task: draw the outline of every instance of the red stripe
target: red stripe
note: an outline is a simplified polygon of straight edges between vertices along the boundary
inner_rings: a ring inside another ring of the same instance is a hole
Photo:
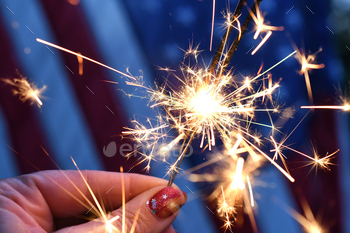
[[[52,163],[41,148],[40,145],[49,151],[40,122],[38,121],[36,111],[36,105],[31,105],[27,102],[23,104],[18,98],[18,96],[14,96],[12,92],[12,87],[0,81],[0,103],[3,110],[9,132],[9,136],[13,149],[19,153],[15,154],[17,163],[22,174],[38,171],[34,166],[41,170],[53,169],[54,167]],[[0,73],[0,78],[15,78],[16,69],[20,70],[21,74],[24,75],[18,61],[15,57],[13,47],[6,33],[6,29],[3,24],[3,22],[0,22],[0,49],[0,62],[1,66]]]
[[[128,142],[118,137],[111,137],[114,135],[120,135],[127,121],[122,109],[120,108],[121,102],[111,92],[113,86],[100,80],[111,80],[104,68],[87,61],[83,61],[83,76],[79,76],[77,57],[66,53],[62,53],[65,64],[74,74],[67,70],[69,76],[85,116],[98,149],[99,154],[103,161],[106,170],[111,171],[119,171],[119,166],[124,166],[125,171],[135,165],[135,157],[128,160],[118,155],[111,157],[107,157],[103,155],[103,147],[107,145],[112,141],[116,142],[118,149],[122,143]],[[85,24],[86,19],[80,6],[73,6],[64,0],[56,1],[51,1],[41,0],[44,7],[58,43],[59,45],[99,61],[103,62],[102,57],[95,47],[95,42],[86,22]]]
[[[341,215],[341,202],[338,175],[339,177],[338,166],[330,166],[331,171],[320,169],[317,171],[310,166],[303,168],[300,167],[311,161],[294,154],[290,154],[291,158],[287,155],[288,158],[287,163],[291,165],[291,173],[296,180],[295,183],[289,183],[299,204],[299,209],[300,213],[303,213],[302,207],[299,202],[305,198],[313,211],[313,212],[316,217],[319,213],[326,225],[324,226],[331,232],[342,232]],[[335,152],[339,148],[336,130],[336,115],[335,111],[318,109],[310,113],[312,119],[309,123],[308,128],[310,141],[305,142],[303,147],[306,148],[312,143],[315,149],[320,159],[328,154]],[[315,103],[321,103],[326,99],[331,99],[331,94],[325,94],[321,96],[315,96]],[[331,163],[338,164],[338,153],[332,160]],[[328,102],[329,105],[336,104],[335,100],[333,103]],[[310,153],[309,155],[313,157],[314,155]],[[300,163],[301,160],[305,163]]]

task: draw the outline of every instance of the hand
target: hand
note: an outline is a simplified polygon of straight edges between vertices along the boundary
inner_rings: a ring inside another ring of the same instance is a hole
[[[112,228],[120,230],[115,232],[122,232],[123,213],[122,196],[122,173],[95,171],[81,171],[84,177],[101,205],[111,206],[113,211],[103,217],[88,188],[78,171],[44,171],[26,175],[0,180],[0,232],[50,232],[55,231],[60,233],[97,232],[108,232],[106,228],[106,222],[114,217],[119,216],[119,218],[111,223]],[[129,233],[135,223],[135,233],[176,233],[171,225],[178,213],[179,208],[187,201],[186,194],[177,187],[166,187],[167,181],[154,177],[135,174],[123,174],[125,191],[125,232]],[[87,212],[95,213],[99,218],[83,223],[82,219],[76,216],[87,217]],[[88,201],[83,198],[85,195]],[[138,216],[135,222],[135,216]]]

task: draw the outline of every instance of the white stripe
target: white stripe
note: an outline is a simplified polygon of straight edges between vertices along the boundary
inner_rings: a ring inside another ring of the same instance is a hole
[[[15,14],[10,14],[6,8],[0,7],[9,34],[15,47],[15,52],[19,59],[29,79],[32,80],[40,86],[47,85],[48,89],[43,94],[48,98],[42,99],[44,104],[39,111],[40,120],[43,125],[51,147],[57,157],[55,159],[62,169],[75,169],[75,168],[69,156],[73,156],[78,165],[82,169],[101,169],[102,165],[100,160],[97,156],[96,149],[81,110],[69,82],[68,71],[62,61],[60,53],[53,54],[43,45],[36,42],[34,38],[38,37],[55,42],[55,40],[47,22],[49,22],[44,13],[40,4],[37,0],[25,1],[2,0],[2,4],[7,4]],[[14,29],[10,26],[13,20],[19,21],[20,26],[18,29]],[[31,48],[31,53],[27,55],[22,50],[27,47]],[[28,33],[27,26],[36,34]]]
[[[267,184],[265,185],[257,185],[253,188],[255,193],[259,194],[259,199],[255,196],[258,210],[257,208],[258,215],[256,215],[257,224],[259,228],[261,233],[278,233],[283,232],[285,233],[302,232],[301,227],[290,215],[282,206],[284,205],[292,208],[296,210],[296,206],[293,200],[291,191],[286,183],[290,181],[284,177],[275,167],[270,164],[270,167],[262,170],[260,176],[256,177],[255,184]]]
[[[9,135],[5,120],[2,113],[1,108],[0,109],[0,161],[0,179],[2,179],[16,176],[20,174],[17,165],[15,157],[15,154],[10,150],[8,146],[12,147],[11,146],[10,142],[8,139]]]
[[[137,37],[133,30],[133,25],[127,19],[127,11],[124,6],[120,1],[108,0],[102,2],[97,0],[93,0],[89,1],[81,1],[80,3],[85,12],[86,17],[96,39],[98,48],[102,55],[106,64],[125,73],[127,67],[134,76],[139,76],[139,71],[142,70],[144,79],[146,83],[153,84],[153,76],[145,61],[146,59],[138,42]],[[126,110],[126,114],[131,117],[135,115],[141,118],[140,121],[155,114],[147,106],[147,100],[142,100],[139,98],[125,98],[125,95],[119,91],[115,91],[115,85],[111,84],[110,89],[115,95],[122,99],[123,103],[123,109]],[[135,93],[134,87],[125,84],[125,78],[121,79],[121,75],[111,71],[105,70],[108,71],[113,80],[118,82],[117,86],[128,93]]]
[[[121,71],[125,71],[126,67],[130,67],[130,70],[133,75],[138,75],[139,70],[142,69],[144,79],[147,84],[153,85],[153,76],[146,62],[146,59],[136,38],[131,22],[127,21],[126,9],[121,0],[107,0],[103,1],[95,0],[88,1],[81,1],[80,3],[84,10],[91,28],[97,41],[98,47],[104,58],[108,65]],[[212,214],[205,208],[206,204],[199,198],[194,198],[183,207],[173,225],[180,232],[216,232],[215,227],[212,221]],[[121,98],[129,118],[137,117],[140,121],[146,120],[146,117],[155,118],[155,112],[151,111],[147,105],[147,101],[136,98],[127,98],[120,92],[113,92]],[[166,169],[166,165],[159,162],[153,162],[150,170],[151,174],[160,177],[164,176]],[[118,87],[124,90],[128,93],[134,93],[134,88],[126,85],[120,75],[112,72],[109,72],[116,82],[118,80]],[[181,179],[176,179],[175,183],[184,190],[186,190],[185,185],[192,190],[197,190],[197,184],[194,184],[183,178]],[[189,168],[186,158],[180,168],[187,169]],[[197,191],[198,197],[202,195],[200,191]],[[111,90],[115,90],[115,86],[111,85]]]

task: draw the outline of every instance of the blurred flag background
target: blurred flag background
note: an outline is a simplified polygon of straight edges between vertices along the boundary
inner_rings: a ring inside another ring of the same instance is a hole
[[[79,72],[79,63],[77,57],[39,43],[35,39],[40,38],[77,52],[124,72],[128,70],[134,75],[142,75],[147,83],[163,83],[166,73],[159,71],[158,67],[169,67],[181,75],[179,67],[186,49],[192,44],[202,50],[201,58],[205,65],[209,63],[224,33],[222,12],[229,7],[233,11],[238,1],[216,1],[214,30],[213,51],[209,51],[213,2],[208,0],[174,1],[148,0],[106,0],[100,1],[58,0],[54,1],[36,0],[19,1],[15,0],[1,0],[0,5],[0,78],[17,78],[16,70],[39,88],[46,86],[40,108],[29,102],[22,103],[6,83],[0,82],[0,179],[37,171],[56,168],[50,157],[63,169],[75,169],[70,157],[74,158],[80,168],[113,171],[118,171],[121,165],[125,171],[144,173],[142,165],[136,166],[138,156],[127,159],[118,153],[107,152],[113,142],[119,149],[123,144],[132,142],[120,136],[124,126],[130,126],[130,119],[144,120],[157,116],[147,105],[147,100],[131,97],[124,93],[133,93],[133,88],[127,85],[121,75],[84,60],[82,76]],[[341,149],[333,161],[337,165],[331,167],[332,171],[310,171],[310,167],[301,168],[306,162],[291,152],[286,152],[287,160],[296,182],[291,184],[272,166],[268,164],[260,171],[259,181],[253,188],[257,204],[257,224],[260,232],[266,233],[283,232],[287,233],[303,232],[303,228],[279,205],[283,202],[303,214],[300,202],[305,197],[315,216],[321,216],[321,225],[331,233],[350,232],[350,203],[348,199],[350,195],[349,120],[347,113],[329,110],[318,110],[310,113],[289,139],[293,147],[308,154],[313,154],[313,146],[321,156]],[[293,51],[293,43],[307,51],[316,52],[321,46],[323,50],[317,57],[317,62],[326,64],[324,69],[312,71],[310,75],[315,104],[337,104],[339,87],[344,91],[349,87],[350,33],[350,2],[345,0],[319,1],[289,1],[263,0],[260,7],[272,25],[283,26],[285,31],[274,33],[264,46],[253,56],[248,51],[259,42],[253,39],[253,22],[250,26],[231,62],[236,72],[249,75],[257,71],[262,63],[266,69]],[[189,201],[183,208],[174,224],[178,232],[223,232],[222,223],[211,211],[215,212],[215,205],[206,202],[205,198],[212,190],[212,185],[192,183],[182,176],[174,181],[189,195]],[[294,59],[289,59],[271,72],[275,78],[282,77],[279,100],[287,107],[294,107],[290,125],[290,131],[305,115],[308,110],[301,110],[300,106],[309,104],[304,78],[297,73],[301,65]],[[182,168],[186,169],[202,162],[214,152],[196,150],[193,155],[186,158]],[[164,164],[152,162],[150,174],[163,177],[167,168]],[[232,228],[232,232],[254,232],[246,215],[243,227]],[[113,85],[104,80],[118,82]],[[247,1],[251,6],[254,1]]]

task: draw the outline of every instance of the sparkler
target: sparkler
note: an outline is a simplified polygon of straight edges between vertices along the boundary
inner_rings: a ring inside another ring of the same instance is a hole
[[[200,139],[199,147],[211,150],[217,143],[217,137],[222,141],[226,149],[225,154],[217,157],[200,167],[219,161],[227,161],[228,167],[223,174],[224,178],[220,185],[221,192],[214,192],[212,197],[218,199],[218,213],[225,218],[225,227],[230,228],[237,209],[237,202],[246,203],[245,207],[253,223],[255,223],[253,214],[254,200],[251,183],[255,180],[253,174],[266,160],[271,163],[293,183],[294,179],[289,172],[281,150],[288,149],[300,154],[311,160],[313,165],[329,169],[330,160],[337,151],[322,158],[315,153],[314,158],[283,145],[286,139],[278,143],[272,135],[269,140],[275,148],[273,158],[259,148],[260,139],[251,133],[251,125],[261,125],[276,130],[274,125],[267,125],[254,121],[258,112],[270,114],[279,112],[278,107],[273,107],[273,93],[279,86],[279,82],[273,83],[270,73],[266,78],[269,71],[287,59],[294,55],[302,65],[300,74],[304,74],[311,103],[312,101],[311,86],[308,73],[309,69],[318,69],[323,68],[324,64],[314,64],[315,54],[306,56],[302,51],[295,51],[265,71],[260,73],[260,70],[254,77],[243,77],[236,75],[230,70],[226,70],[231,59],[252,18],[257,26],[254,36],[255,40],[263,31],[268,31],[260,43],[251,54],[255,54],[271,35],[273,30],[283,30],[283,27],[275,27],[264,24],[264,18],[258,7],[262,0],[257,0],[242,26],[238,19],[245,1],[239,1],[234,14],[227,13],[225,25],[227,29],[211,65],[209,66],[199,64],[197,59],[200,54],[199,48],[191,45],[189,49],[185,51],[185,57],[180,69],[182,73],[182,77],[177,76],[170,68],[159,68],[174,76],[179,85],[175,85],[168,80],[163,86],[149,87],[144,85],[142,81],[128,72],[122,72],[85,56],[38,38],[37,41],[77,56],[80,64],[85,59],[114,71],[128,78],[127,84],[134,87],[141,88],[147,92],[150,100],[150,107],[154,109],[160,107],[164,109],[165,114],[159,114],[154,125],[149,118],[147,121],[148,127],[134,119],[134,128],[125,128],[123,135],[133,137],[139,144],[149,148],[149,153],[139,152],[142,156],[140,163],[147,162],[145,169],[149,172],[151,160],[156,160],[159,154],[166,162],[166,154],[177,145],[181,144],[178,156],[175,162],[171,164],[166,174],[170,176],[168,185],[172,184],[188,149],[194,140]],[[190,179],[194,181],[215,181],[218,177],[206,174],[201,175],[191,174]],[[232,45],[228,48],[228,39],[233,29],[237,29],[238,33]],[[176,137],[169,143],[165,144],[170,130],[176,131]],[[349,104],[337,109],[350,110]],[[282,161],[284,169],[276,161],[279,157]],[[332,107],[328,106],[308,106],[311,108]],[[109,227],[107,219],[105,224]],[[191,60],[195,61],[193,66]],[[265,83],[268,78],[268,84]]]
[[[260,98],[271,95],[274,90],[278,87],[278,84],[272,85],[265,89],[256,91],[251,88],[259,79],[263,80],[263,75],[288,58],[294,55],[295,51],[289,55],[284,59],[264,72],[250,79],[240,81],[229,72],[223,74],[223,71],[226,66],[222,61],[218,62],[220,72],[216,77],[206,68],[191,67],[184,65],[180,68],[185,78],[176,77],[178,81],[182,82],[181,90],[177,90],[169,84],[165,86],[154,89],[146,87],[132,76],[105,65],[85,56],[41,39],[37,39],[37,41],[72,54],[103,66],[131,79],[127,84],[144,88],[150,93],[150,99],[153,103],[152,108],[162,106],[165,110],[167,114],[164,120],[169,122],[167,127],[173,128],[177,129],[183,142],[179,155],[176,161],[170,168],[167,174],[173,173],[169,180],[169,185],[171,185],[180,166],[186,152],[196,135],[201,135],[201,149],[205,142],[210,151],[212,146],[215,146],[216,131],[225,144],[229,139],[229,134],[233,129],[253,138],[248,132],[249,126],[251,124],[256,106],[254,106],[255,102]],[[137,141],[144,141],[149,139],[150,132],[155,132],[158,127],[147,129],[139,124],[138,129],[123,133],[127,135],[132,133]],[[191,49],[185,53],[194,55],[196,60],[199,52],[197,49]],[[263,109],[267,112],[270,111],[275,113],[276,109]],[[221,57],[225,57],[224,61],[227,61],[228,56],[222,53]],[[154,142],[150,144],[155,145],[159,138],[156,137]],[[152,156],[146,156],[146,160],[151,161]],[[256,6],[261,2],[259,1],[254,5]],[[235,90],[228,92],[230,88]],[[146,168],[149,169],[149,162]],[[143,128],[141,132],[139,128]],[[208,83],[208,76],[210,83]]]
[[[46,89],[46,86],[44,86],[40,89],[39,89],[34,85],[29,84],[28,80],[24,77],[22,76],[18,73],[19,78],[16,78],[12,79],[14,80],[1,78],[0,80],[14,87],[13,92],[14,95],[18,96],[20,101],[25,102],[28,100],[32,100],[32,105],[35,101],[37,103],[39,107],[43,105],[43,104],[40,98],[41,97],[41,93]]]

